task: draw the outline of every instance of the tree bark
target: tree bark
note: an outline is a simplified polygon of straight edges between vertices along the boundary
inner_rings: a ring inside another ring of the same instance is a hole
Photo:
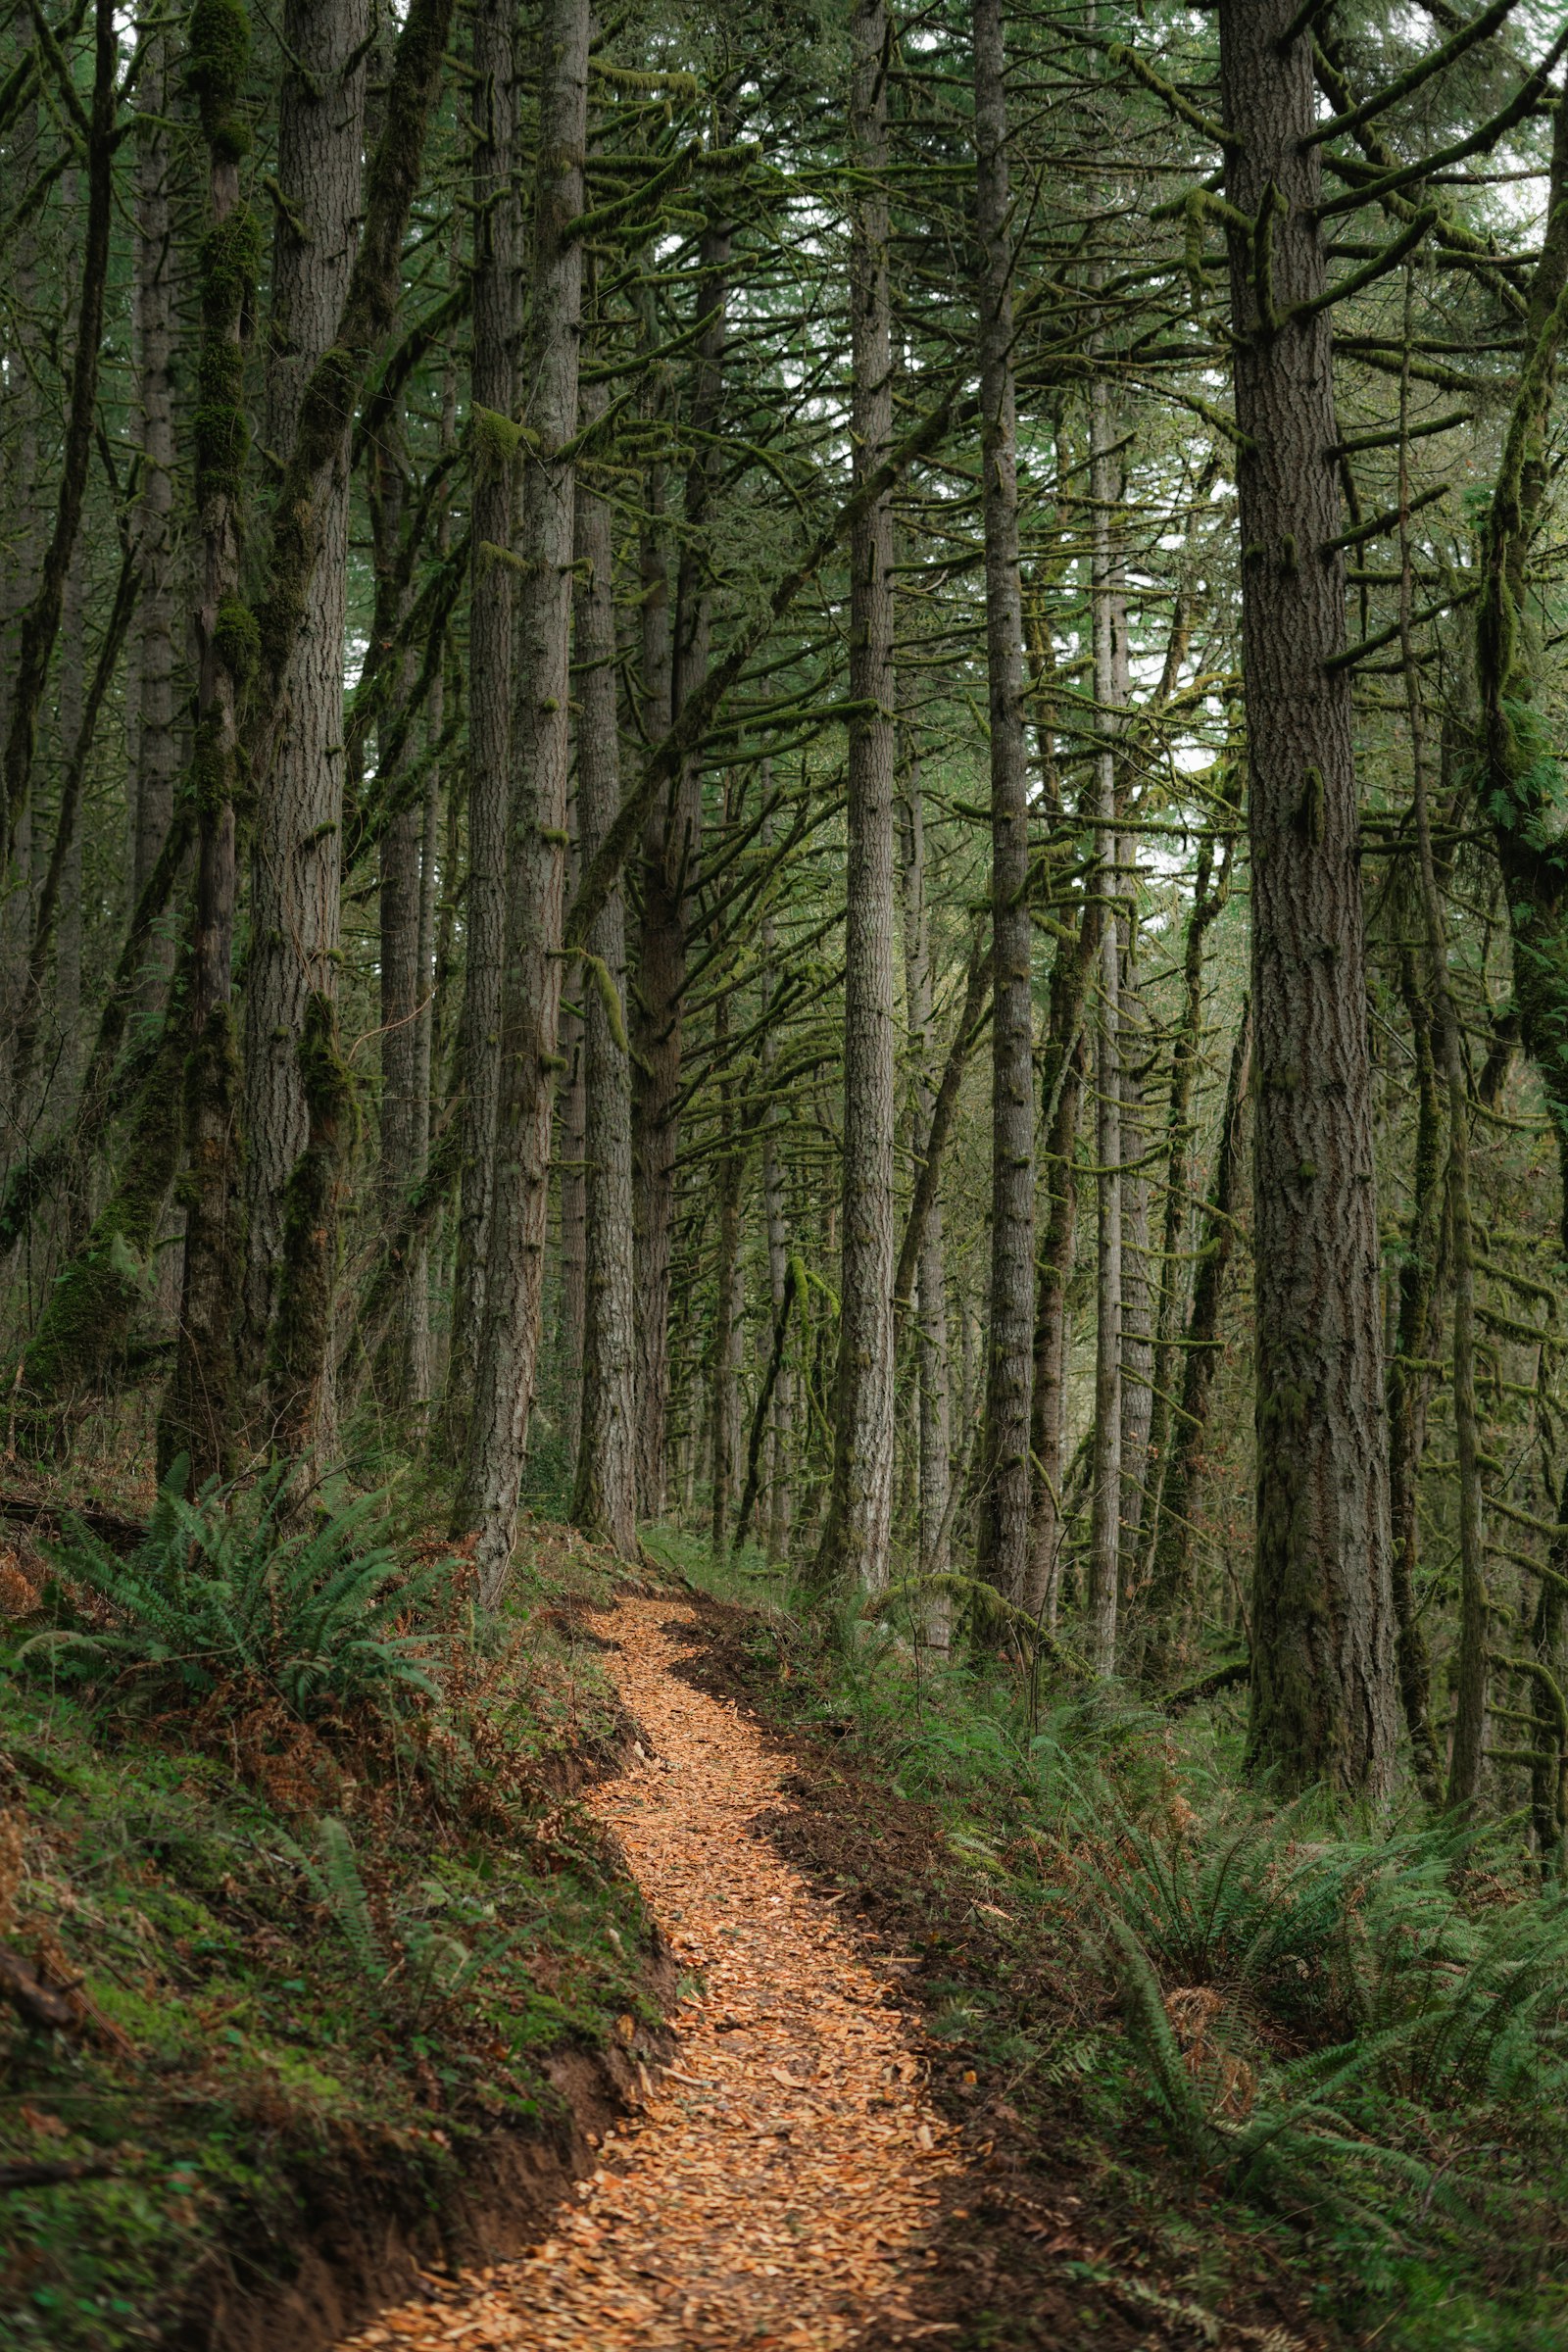
[[[1432,1045],[1432,1015],[1409,950],[1401,956],[1401,988],[1410,1024],[1415,1065],[1416,1117],[1410,1219],[1398,1272],[1396,1335],[1387,1369],[1391,1489],[1392,1585],[1397,1631],[1396,1651],[1399,1690],[1417,1776],[1430,1802],[1441,1794],[1440,1757],[1430,1712],[1430,1663],[1416,1604],[1416,1576],[1420,1553],[1419,1478],[1433,1376],[1431,1368],[1439,1327],[1443,1238],[1441,1170],[1443,1116]]]
[[[1028,844],[1013,338],[1004,48],[1001,0],[978,0],[974,12],[976,215],[980,253],[980,344],[982,463],[991,773],[993,995],[991,1286],[978,1541],[978,1573],[1019,1601],[1028,1590],[1030,1561],[1035,1183],[1031,976],[1032,925],[1027,899]]]
[[[1116,725],[1119,680],[1124,668],[1116,637],[1126,623],[1108,519],[1120,489],[1112,458],[1104,379],[1097,377],[1091,389],[1092,609],[1093,673],[1100,743],[1096,756],[1095,808],[1100,899],[1099,1001],[1096,1021],[1097,1325],[1089,1600],[1091,1656],[1102,1676],[1114,1673],[1118,1639],[1122,1470],[1123,1076],[1120,1009],[1122,856],[1117,824]]]
[[[1159,1496],[1167,1463],[1177,1353],[1176,1339],[1183,1303],[1182,1250],[1192,1225],[1194,1104],[1203,1041],[1203,999],[1206,936],[1222,908],[1228,892],[1229,855],[1214,877],[1212,844],[1206,839],[1200,844],[1184,943],[1182,1005],[1172,1054],[1166,1111],[1165,1200],[1157,1289],[1152,1379],[1152,1412],[1148,1442],[1149,1470],[1142,1506],[1136,1588],[1143,1589],[1151,1573],[1159,1514]]]
[[[313,1192],[320,1180],[310,1098],[321,1054],[305,1041],[319,1028],[319,1006],[335,1000],[345,777],[343,676],[348,569],[349,456],[346,434],[318,493],[318,551],[279,687],[283,716],[258,798],[251,860],[251,938],[245,991],[246,1370],[255,1381],[269,1356],[285,1270],[287,1195],[295,1170],[310,1152]],[[306,386],[335,339],[355,258],[364,149],[368,0],[289,0],[282,17],[285,66],[280,92],[265,429],[270,450],[288,454],[296,443]],[[321,1365],[294,1363],[288,1377],[306,1382],[311,1399],[302,1420],[300,1396],[271,1393],[268,1408],[322,1446],[330,1444],[334,1418],[324,1330]],[[312,1250],[330,1257],[335,1249],[336,1217],[330,1186],[320,1200],[330,1233]],[[318,1293],[315,1268],[295,1299]],[[304,1327],[294,1324],[292,1347],[310,1347]]]
[[[568,753],[568,671],[574,467],[569,449],[577,423],[583,248],[569,228],[582,212],[590,11],[586,0],[553,0],[546,15],[534,227],[533,296],[527,368],[529,444],[523,481],[513,727],[514,781],[508,823],[506,965],[502,1001],[502,1061],[481,1350],[464,1486],[465,1517],[478,1532],[477,1561],[482,1591],[495,1599],[510,1566],[539,1343],[560,997]]]
[[[710,1422],[711,1435],[710,1537],[714,1559],[723,1559],[728,1547],[730,1512],[735,1496],[740,1430],[740,1377],[743,1329],[741,1228],[743,1159],[738,1137],[737,1083],[733,1077],[719,1078],[718,1144],[713,1165],[717,1243],[710,1373]],[[729,1044],[729,996],[726,989],[714,1005],[713,1047],[715,1062],[722,1066]]]
[[[1051,1628],[1054,1626],[1059,1595],[1061,1557],[1066,1526],[1063,1504],[1069,1332],[1067,1295],[1075,1254],[1078,1196],[1076,1157],[1086,1061],[1085,1004],[1099,950],[1101,910],[1093,902],[1085,906],[1075,938],[1060,939],[1053,967],[1044,1068],[1044,1092],[1052,1109],[1041,1157],[1050,1201],[1039,1255],[1031,1442],[1037,1470],[1031,1538],[1031,1568],[1025,1605]]]
[[[245,343],[261,258],[260,226],[240,196],[239,164],[251,142],[244,108],[250,28],[243,11],[215,18],[198,11],[192,21],[187,79],[198,96],[210,170],[209,224],[200,251],[202,333],[198,368],[203,396],[197,439],[195,496],[201,546],[195,627],[198,666],[193,786],[199,814],[186,988],[189,1052],[185,1072],[186,1233],[176,1356],[157,1433],[160,1476],[183,1454],[194,1491],[232,1471],[238,1409],[234,1324],[240,1274],[240,1087],[230,998],[238,874],[235,801],[239,780],[239,699],[255,657],[255,624],[240,598],[243,474],[250,428],[244,405]]]
[[[1380,1363],[1379,1264],[1349,671],[1333,661],[1345,651],[1344,558],[1327,552],[1339,529],[1331,333],[1323,238],[1312,214],[1322,186],[1309,33],[1282,43],[1298,12],[1290,0],[1221,0],[1219,19],[1228,199],[1256,230],[1229,226],[1242,555],[1244,669],[1249,727],[1253,998],[1259,1083],[1255,1172],[1257,1501],[1250,1757],[1289,1789],[1319,1782],[1381,1799],[1391,1782],[1396,1709],[1387,1443]]]
[[[817,1583],[878,1591],[888,1578],[894,1476],[894,1279],[893,804],[895,730],[892,501],[886,494],[867,505],[851,537],[850,695],[858,710],[850,724],[845,992],[841,1317],[835,1391],[833,1474],[828,1515],[813,1574]],[[852,15],[851,142],[857,168],[851,225],[852,442],[857,484],[873,472],[891,448],[893,416],[888,198],[885,183],[891,24],[884,0],[857,0]]]
[[[172,85],[169,33],[160,26],[152,28],[140,87],[137,154],[135,319],[137,394],[142,470],[139,501],[139,601],[135,623],[137,694],[131,839],[131,905],[138,902],[153,872],[172,821],[178,750],[174,727],[174,434],[173,390],[174,252],[171,224],[171,144],[166,121]],[[162,1002],[172,962],[172,946],[160,930],[151,937],[138,989],[140,1010],[150,1015]]]
[[[453,1459],[462,1460],[479,1355],[499,1086],[501,1001],[505,939],[507,809],[511,779],[512,689],[514,589],[508,562],[514,535],[515,470],[509,435],[486,420],[513,418],[518,317],[516,200],[513,184],[516,140],[514,12],[507,0],[477,0],[473,24],[473,214],[470,468],[473,523],[470,557],[467,865],[464,905],[465,971],[458,1055],[462,1093],[462,1170],[451,1345],[446,1389],[445,1439]]]
[[[1152,1142],[1150,1088],[1158,1052],[1137,970],[1138,919],[1135,883],[1129,870],[1120,995],[1122,1084],[1121,1123],[1123,1237],[1120,1327],[1122,1493],[1120,1511],[1118,1588],[1125,1606],[1137,1589],[1138,1540],[1152,1476],[1150,1438],[1153,1404],[1153,1285],[1150,1276],[1151,1181],[1148,1163]]]
[[[946,1267],[941,1200],[937,1197],[925,1220],[917,1260],[916,1289],[917,1365],[919,1406],[917,1553],[922,1575],[946,1574],[950,1565],[948,1538],[952,1437]],[[911,740],[906,756],[900,803],[900,871],[911,1102],[911,1154],[917,1165],[928,1152],[935,1104],[933,1012],[929,920],[926,900],[923,793],[919,755]]]
[[[642,828],[642,906],[638,964],[638,1048],[633,1107],[637,1235],[637,1451],[640,1511],[655,1518],[663,1510],[669,1387],[670,1275],[690,906],[696,893],[702,841],[701,759],[695,747],[683,755],[662,795],[650,805]],[[710,661],[711,559],[708,541],[721,454],[717,444],[733,231],[725,216],[712,214],[700,238],[697,316],[704,323],[695,347],[690,415],[695,450],[685,482],[682,542],[673,623],[669,607],[666,543],[662,522],[662,473],[656,467],[641,548],[644,599],[642,727],[652,744],[674,724],[703,684]]]
[[[1182,1392],[1174,1416],[1169,1457],[1161,1488],[1151,1577],[1140,1607],[1144,1626],[1143,1676],[1150,1688],[1162,1691],[1185,1663],[1193,1587],[1194,1523],[1214,1381],[1220,1365],[1219,1324],[1226,1277],[1238,1241],[1237,1208],[1244,1195],[1247,1149],[1247,1100],[1251,1068],[1252,1023],[1250,1004],[1245,1005],[1233,1048],[1215,1163],[1199,1247],[1197,1272],[1182,1349]]]
[[[94,78],[86,144],[87,205],[61,472],[54,522],[36,587],[21,620],[7,710],[8,724],[0,765],[0,876],[9,871],[29,794],[38,722],[59,629],[68,573],[80,525],[95,423],[112,220],[118,44],[113,0],[94,0]]]
[[[630,1065],[625,1017],[625,929],[623,897],[612,891],[590,931],[587,948],[598,963],[584,974],[584,1023],[586,1207],[586,1287],[581,1416],[572,1515],[575,1524],[624,1556],[635,1554],[637,1508],[634,1438],[634,1295]],[[619,805],[619,760],[611,510],[602,495],[579,475],[576,490],[578,732],[578,820],[582,857],[592,858]],[[603,415],[608,399],[603,385],[584,386],[580,410],[585,426]]]

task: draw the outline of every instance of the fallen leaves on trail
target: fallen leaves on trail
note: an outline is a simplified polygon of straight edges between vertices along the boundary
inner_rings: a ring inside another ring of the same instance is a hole
[[[952,2131],[928,2102],[886,1979],[867,1963],[832,1910],[750,1825],[780,1806],[786,1768],[733,1705],[699,1693],[669,1670],[683,1655],[684,1614],[662,1599],[626,1601],[597,1629],[619,1645],[608,1663],[652,1750],[593,1795],[592,1808],[615,1829],[645,1895],[683,1966],[702,1980],[701,1995],[683,2005],[678,2054],[630,2120],[604,2141],[598,2166],[544,2244],[517,2261],[431,2285],[432,2301],[382,2315],[339,2350],[517,2347],[517,2352],[662,2352],[722,2346],[839,2352],[876,2311],[902,2317],[899,2285],[918,2275],[943,2178],[960,2170]]]

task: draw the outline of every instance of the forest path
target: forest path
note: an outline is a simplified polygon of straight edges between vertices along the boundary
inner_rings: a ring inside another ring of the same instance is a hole
[[[636,2112],[603,2141],[599,2164],[539,2248],[464,2282],[466,2294],[381,2317],[343,2347],[518,2347],[520,2352],[622,2352],[622,2348],[791,2347],[791,2352],[837,2352],[873,2317],[913,2319],[899,2290],[922,2270],[921,2241],[935,2224],[942,2180],[961,2170],[952,2131],[923,2095],[922,2071],[886,1984],[838,1921],[833,1905],[779,1857],[754,1820],[785,1805],[786,1763],[736,1706],[697,1691],[674,1671],[690,1653],[691,1613],[666,1599],[628,1599],[597,1621],[613,1682],[655,1751],[592,1792],[589,1807],[617,1834],[648,1903],[685,1970],[701,1973],[702,1995],[681,2004],[674,2058]]]

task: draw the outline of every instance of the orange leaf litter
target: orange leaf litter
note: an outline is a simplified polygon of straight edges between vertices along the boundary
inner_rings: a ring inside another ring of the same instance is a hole
[[[592,1809],[616,1832],[647,1901],[686,1970],[701,1973],[702,1995],[683,2005],[674,2061],[600,2151],[600,2162],[544,2243],[517,2260],[442,2283],[442,2301],[384,2314],[340,2346],[340,2352],[393,2344],[419,2352],[505,2346],[534,2352],[630,2352],[630,2347],[790,2347],[792,2352],[837,2352],[877,2312],[905,2317],[898,2284],[917,2268],[944,2179],[961,2170],[951,2130],[922,2095],[921,2071],[882,1981],[823,1898],[778,1856],[753,1821],[784,1805],[782,1764],[736,1707],[698,1692],[669,1671],[687,1652],[678,1636],[689,1615],[664,1600],[627,1600],[600,1628],[617,1643],[611,1672],[655,1753],[593,1792]]]

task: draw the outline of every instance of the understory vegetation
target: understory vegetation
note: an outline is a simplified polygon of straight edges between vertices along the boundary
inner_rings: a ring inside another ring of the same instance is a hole
[[[1244,1702],[1216,1699],[1172,1714],[1059,1679],[1045,1689],[1024,1660],[934,1652],[909,1609],[856,1602],[824,1614],[754,1556],[715,1570],[703,1543],[661,1530],[654,1550],[723,1600],[741,1600],[751,1694],[769,1716],[867,1767],[898,1796],[931,1807],[951,1900],[933,1912],[916,1984],[934,2034],[995,2066],[1010,2104],[1035,2116],[1045,2170],[1080,2175],[1129,2202],[1145,2243],[1200,2307],[1217,2301],[1250,2270],[1295,2279],[1307,2312],[1351,2339],[1420,2352],[1559,2345],[1568,2325],[1563,2149],[1568,2140],[1568,1901],[1521,1864],[1511,1826],[1349,1819],[1315,1795],[1285,1803],[1239,1783]],[[955,1968],[951,1920],[970,1917],[987,1929],[985,1965]]]
[[[613,1705],[575,1612],[614,1590],[614,1573],[559,1536],[524,1556],[506,1616],[486,1620],[463,1596],[472,1571],[367,1498],[281,1532],[275,1484],[228,1516],[225,1497],[160,1501],[141,1550],[122,1560],[79,1527],[6,1573],[0,1635],[0,1936],[9,2001],[0,2015],[0,2186],[8,2192],[0,2268],[0,2337],[23,2352],[112,2352],[116,2346],[205,2341],[215,2314],[259,2305],[317,2258],[372,2291],[389,2222],[428,2260],[466,2252],[489,2202],[505,2211],[505,2173],[486,2153],[519,2133],[568,2171],[584,2084],[559,2071],[617,2052],[597,2084],[608,2105],[617,2064],[636,2066],[667,2000],[637,1893],[572,1793],[620,1738]]]

